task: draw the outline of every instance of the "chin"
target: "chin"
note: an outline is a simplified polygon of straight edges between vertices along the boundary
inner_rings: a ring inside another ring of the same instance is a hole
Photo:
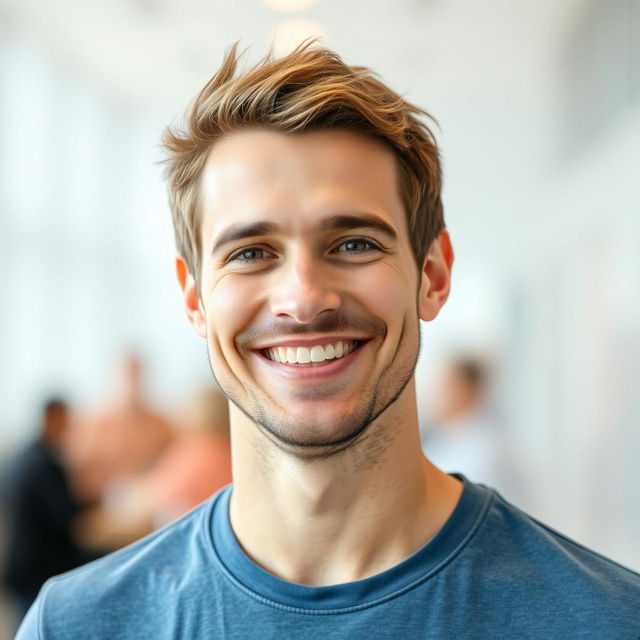
[[[326,411],[315,415],[307,411],[301,415],[295,415],[291,413],[275,418],[273,414],[269,416],[258,415],[251,417],[254,421],[270,440],[274,441],[280,448],[299,453],[327,455],[332,452],[342,451],[356,443],[365,432],[372,421],[373,416],[370,410],[352,412],[350,416],[341,411],[329,416]]]

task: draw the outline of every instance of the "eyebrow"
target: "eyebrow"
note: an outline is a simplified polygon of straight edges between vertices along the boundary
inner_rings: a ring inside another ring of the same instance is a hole
[[[341,214],[332,216],[322,221],[318,228],[322,231],[335,231],[362,228],[371,228],[383,233],[392,240],[397,240],[398,236],[394,228],[375,214],[358,213],[356,214]],[[225,245],[247,238],[276,233],[279,229],[278,225],[272,222],[260,221],[255,223],[245,224],[233,224],[226,228],[216,239],[212,248],[213,255]]]
[[[343,214],[332,216],[322,222],[320,226],[321,230],[330,231],[345,230],[361,228],[371,228],[381,232],[388,236],[392,240],[398,240],[398,235],[394,228],[389,224],[376,215],[365,213],[357,213],[355,214]]]
[[[230,243],[247,238],[264,235],[277,232],[279,228],[277,224],[269,222],[257,222],[249,224],[233,224],[226,228],[216,239],[211,251],[214,254],[223,246]]]

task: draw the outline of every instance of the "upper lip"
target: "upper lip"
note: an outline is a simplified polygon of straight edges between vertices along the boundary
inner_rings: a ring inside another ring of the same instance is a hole
[[[308,337],[296,336],[298,337],[284,338],[253,346],[254,350],[262,350],[277,347],[310,347],[318,345],[322,346],[342,341],[346,342],[351,341],[365,341],[370,339],[370,337],[356,336],[332,336]]]

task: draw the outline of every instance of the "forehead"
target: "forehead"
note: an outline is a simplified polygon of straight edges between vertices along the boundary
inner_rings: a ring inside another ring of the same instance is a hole
[[[250,130],[228,135],[211,149],[202,177],[203,241],[215,234],[230,223],[272,221],[284,228],[313,227],[322,217],[341,213],[362,212],[380,216],[393,225],[399,235],[406,234],[406,219],[398,188],[397,163],[393,152],[382,143],[365,135],[339,130],[327,130],[298,134],[289,134],[264,130]]]

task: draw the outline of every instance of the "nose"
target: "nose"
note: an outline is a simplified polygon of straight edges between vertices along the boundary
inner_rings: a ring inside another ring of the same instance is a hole
[[[320,314],[325,311],[332,311],[338,309],[341,304],[341,297],[336,287],[335,279],[330,272],[330,267],[306,252],[301,251],[296,255],[290,256],[289,260],[273,273],[274,280],[270,296],[271,310],[275,317],[288,317],[302,324],[309,324]]]

